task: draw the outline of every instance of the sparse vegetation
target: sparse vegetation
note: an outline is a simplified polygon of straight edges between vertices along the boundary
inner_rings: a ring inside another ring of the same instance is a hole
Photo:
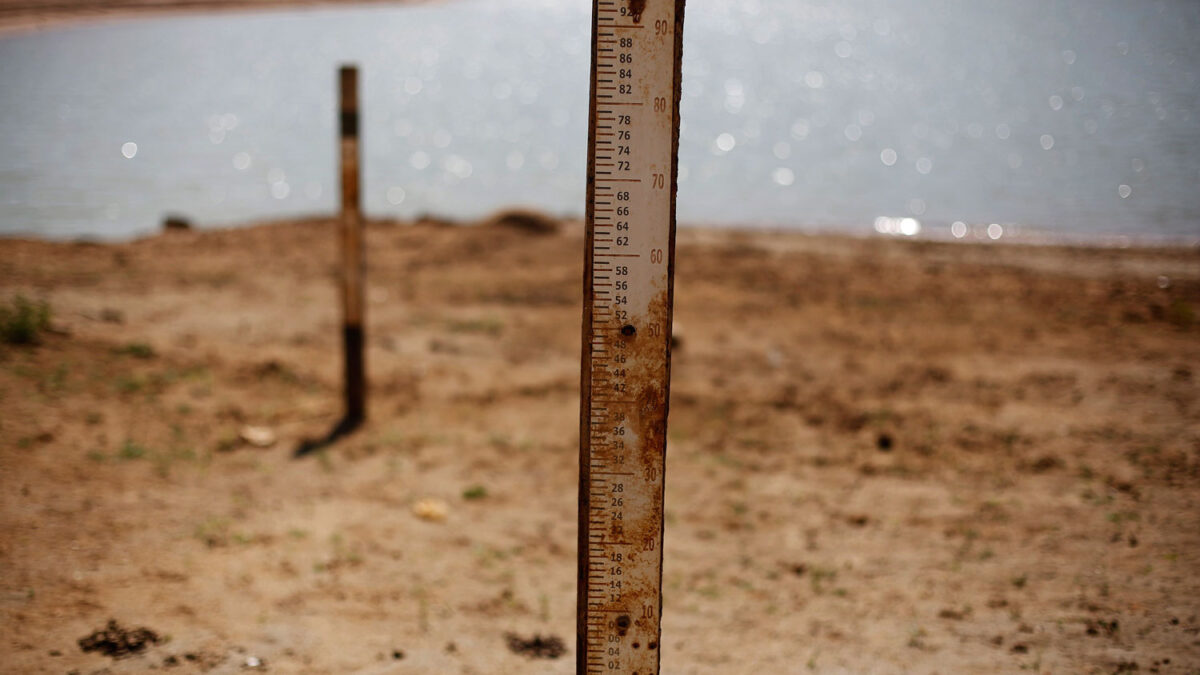
[[[143,390],[146,383],[144,379],[135,375],[121,375],[116,378],[114,382],[114,387],[119,393],[126,394],[132,394],[137,393]]]
[[[143,446],[131,440],[127,439],[121,446],[117,453],[117,457],[122,460],[135,460],[144,458],[148,454],[148,450]]]
[[[205,519],[194,528],[193,536],[211,548],[228,545],[231,523],[229,519],[224,517],[213,516]]]
[[[1196,314],[1193,306],[1189,303],[1181,299],[1176,299],[1171,302],[1167,312],[1167,317],[1170,322],[1180,329],[1190,329],[1196,322]]]
[[[140,359],[149,359],[154,358],[157,354],[153,347],[147,343],[141,342],[131,342],[114,349],[114,353],[121,355],[125,355]]]
[[[827,582],[831,582],[837,577],[837,573],[836,569],[814,566],[809,571],[809,575],[812,591],[818,595],[824,593]]]
[[[195,451],[189,447],[178,446],[159,452],[152,453],[151,458],[157,474],[164,478],[170,475],[171,469],[181,462],[196,462],[198,457]]]
[[[51,309],[46,301],[32,301],[22,295],[17,295],[6,305],[0,303],[0,341],[12,345],[32,345],[40,342],[40,335],[50,329]]]

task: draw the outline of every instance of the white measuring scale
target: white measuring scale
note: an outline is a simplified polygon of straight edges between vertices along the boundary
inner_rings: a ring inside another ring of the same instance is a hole
[[[658,675],[660,659],[664,465],[669,388],[675,225],[675,208],[683,0],[594,0],[582,369],[579,570],[577,674]]]

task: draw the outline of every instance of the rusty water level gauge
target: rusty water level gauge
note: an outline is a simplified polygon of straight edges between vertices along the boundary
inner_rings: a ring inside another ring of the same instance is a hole
[[[664,468],[670,368],[680,76],[684,0],[594,0],[588,171],[588,188],[582,366],[577,674],[658,675],[660,659]]]

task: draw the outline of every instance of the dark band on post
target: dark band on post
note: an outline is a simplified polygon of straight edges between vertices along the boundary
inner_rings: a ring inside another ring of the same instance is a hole
[[[358,136],[358,130],[359,122],[357,110],[348,111],[344,109],[340,114],[340,135],[344,138],[353,138]]]
[[[342,66],[339,71],[340,109],[340,136],[345,137],[358,137],[358,131],[358,69],[354,66]]]

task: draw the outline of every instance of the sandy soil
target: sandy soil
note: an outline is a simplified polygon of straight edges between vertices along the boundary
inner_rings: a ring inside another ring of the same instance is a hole
[[[50,301],[55,330],[34,347],[0,346],[0,671],[7,673],[241,672],[252,657],[276,673],[573,673],[575,540],[582,230],[577,223],[545,237],[506,228],[372,223],[369,232],[369,424],[315,457],[292,460],[294,445],[331,427],[341,414],[333,223],[315,220],[212,232],[180,232],[116,246],[0,240],[0,302],[21,294]],[[676,318],[683,343],[675,355],[668,454],[663,673],[1200,673],[1200,320],[1200,255],[1195,249],[1121,250],[945,244],[686,229],[679,238]],[[165,639],[119,661],[81,650],[78,641],[111,619]],[[562,638],[568,654],[537,660],[511,651],[506,634]],[[280,440],[266,450],[238,441],[245,424],[272,428]],[[427,498],[447,505],[445,520],[422,520],[412,508]]]

